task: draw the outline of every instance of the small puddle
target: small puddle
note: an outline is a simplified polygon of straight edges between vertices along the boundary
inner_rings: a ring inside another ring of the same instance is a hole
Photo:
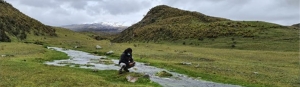
[[[191,78],[185,75],[173,72],[170,72],[167,70],[151,66],[144,65],[146,64],[144,63],[136,62],[136,64],[134,68],[128,69],[131,71],[129,72],[134,72],[146,74],[150,76],[150,80],[151,80],[165,87],[239,87],[241,86],[219,83],[211,82],[193,78]],[[111,59],[107,59],[106,56],[96,56],[82,51],[70,50],[66,50],[62,48],[52,47],[48,47],[48,49],[50,49],[60,51],[66,53],[70,58],[70,59],[49,61],[44,63],[48,65],[62,66],[66,66],[84,68],[102,70],[118,70],[121,68],[117,65],[119,60]],[[162,71],[166,71],[172,74],[173,76],[167,78],[165,77],[159,77],[155,75],[156,73]]]

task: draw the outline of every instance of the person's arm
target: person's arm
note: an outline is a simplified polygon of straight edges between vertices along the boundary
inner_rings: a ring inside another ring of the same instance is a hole
[[[134,67],[135,65],[135,63],[132,57],[130,57],[129,61],[130,59],[130,67]]]
[[[135,62],[134,61],[132,57],[132,53],[129,58],[130,63],[131,62]]]

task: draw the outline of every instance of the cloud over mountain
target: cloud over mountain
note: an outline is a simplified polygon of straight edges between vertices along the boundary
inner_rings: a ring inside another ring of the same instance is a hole
[[[40,21],[45,24],[55,26],[74,24],[90,23],[101,22],[114,22],[128,26],[137,22],[140,21],[149,9],[155,6],[163,4],[167,5],[181,9],[195,11],[203,13],[207,15],[217,16],[234,20],[257,20],[270,22],[279,24],[284,25],[289,25],[299,23],[300,17],[299,19],[300,11],[299,13],[300,4],[299,0],[239,0],[5,0],[22,12]]]

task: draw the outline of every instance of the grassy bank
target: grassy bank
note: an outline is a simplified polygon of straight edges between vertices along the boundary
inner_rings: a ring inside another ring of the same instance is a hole
[[[18,86],[27,87],[85,87],[97,87],[101,86],[110,87],[114,86],[118,87],[129,86],[150,86],[155,87],[160,86],[153,82],[148,79],[142,78],[138,81],[134,83],[127,82],[126,78],[126,74],[122,75],[118,75],[116,70],[106,70],[94,72],[89,69],[85,69],[65,67],[50,66],[42,63],[46,61],[61,59],[65,59],[69,57],[65,54],[60,52],[49,50],[40,46],[34,44],[14,43],[0,43],[1,48],[0,51],[1,55],[8,55],[4,57],[0,57],[0,74],[1,78],[0,79],[0,86],[3,87],[20,87]],[[130,74],[135,74],[133,73],[127,73]]]
[[[99,53],[101,55],[110,50],[113,50],[115,53],[113,58],[117,58],[123,50],[129,47],[133,48],[134,59],[138,61],[150,63],[152,65],[188,75],[194,77],[201,77],[201,79],[218,82],[225,83],[234,84],[251,87],[263,86],[268,87],[294,87],[299,85],[299,63],[298,52],[290,51],[275,51],[253,50],[226,49],[211,48],[192,46],[187,46],[172,44],[165,44],[143,43],[121,43],[112,45],[107,41],[101,41],[100,45],[104,48],[97,50],[93,47],[79,48],[76,50],[81,50],[89,52]],[[193,64],[187,65],[182,64],[184,62]]]

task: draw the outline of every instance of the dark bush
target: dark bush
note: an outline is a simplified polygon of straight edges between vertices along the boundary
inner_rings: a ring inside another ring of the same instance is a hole
[[[43,45],[43,42],[37,40],[37,41],[34,42],[34,44],[41,45]]]
[[[232,44],[231,47],[234,48],[236,47],[235,44]]]

